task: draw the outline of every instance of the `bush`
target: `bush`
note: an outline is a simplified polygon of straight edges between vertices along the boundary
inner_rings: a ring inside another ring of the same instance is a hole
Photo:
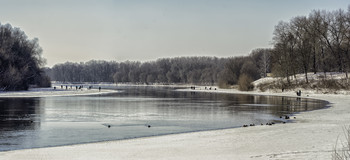
[[[273,82],[269,83],[263,83],[258,85],[257,88],[258,88],[262,91],[264,92],[265,91],[269,89],[276,90],[284,90],[291,89],[291,86],[287,83],[280,79]]]
[[[37,83],[38,87],[40,87],[45,88],[46,86],[46,88],[51,87],[51,81],[49,77],[45,75],[41,75],[39,81]]]
[[[252,85],[253,79],[249,76],[245,74],[241,74],[238,81],[238,86],[239,90],[244,91],[248,91],[253,90],[254,86]]]
[[[226,89],[230,87],[230,85],[226,83],[226,81],[222,79],[220,79],[219,78],[218,83],[219,88],[222,88]]]
[[[334,149],[332,156],[332,159],[335,160],[349,160],[350,158],[350,125],[349,127],[345,127],[344,130],[345,138],[346,138],[345,142],[342,143],[342,148],[340,149],[337,148],[337,145],[338,139],[335,146]]]
[[[327,80],[328,79],[323,79],[319,82],[318,87],[320,88],[324,88],[337,90],[342,89],[347,89],[347,85],[346,84],[341,81],[343,80],[335,80],[331,79]]]

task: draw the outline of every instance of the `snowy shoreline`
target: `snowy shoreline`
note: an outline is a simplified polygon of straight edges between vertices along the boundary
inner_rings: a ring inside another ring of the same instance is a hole
[[[97,89],[90,89],[90,90],[85,88],[81,89],[66,89],[68,90],[63,89],[45,88],[32,88],[34,89],[30,89],[27,91],[4,91],[0,92],[0,98],[26,98],[45,97],[64,96],[73,96],[92,95],[96,95],[114,93],[121,92],[119,91],[113,90],[103,89],[100,91]]]
[[[331,103],[331,107],[324,109],[307,112],[297,113],[295,123],[281,124],[270,126],[256,126],[252,127],[207,131],[178,134],[113,141],[46,148],[31,149],[0,152],[0,159],[97,159],[215,159],[320,159],[331,159],[331,155],[337,139],[344,140],[343,128],[350,125],[350,95],[316,94],[305,91],[302,96],[304,98],[311,98],[325,100]],[[243,92],[229,89],[209,90],[195,90],[185,89],[180,91],[214,92],[221,93],[250,94],[281,96],[296,96],[295,92],[292,91],[280,93],[262,92]]]

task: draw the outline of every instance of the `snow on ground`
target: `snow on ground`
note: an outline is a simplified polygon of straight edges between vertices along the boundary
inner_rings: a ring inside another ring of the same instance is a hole
[[[221,130],[189,133],[125,140],[76,145],[68,146],[0,152],[0,159],[103,159],[215,159],[213,158],[222,159],[331,159],[331,155],[337,139],[344,140],[343,128],[350,125],[350,95],[317,94],[313,91],[303,91],[303,98],[314,98],[326,100],[332,103],[330,108],[297,114],[295,123],[281,124],[270,126],[257,126],[253,127]],[[180,91],[213,92],[228,93],[251,94],[286,96],[296,96],[295,92],[291,91],[280,93],[278,91],[262,92],[255,91],[251,92],[245,92],[229,89],[219,89],[205,90],[203,86],[193,90],[185,89]],[[49,93],[58,91],[51,91],[49,90],[29,91],[31,95],[36,91],[40,95],[44,95]],[[276,79],[268,77],[255,82],[255,84],[270,82]],[[341,78],[345,75],[334,73],[332,78]],[[75,91],[59,91],[61,92],[69,92],[61,95],[70,95]],[[309,75],[312,78],[318,75]]]
[[[313,80],[317,81],[318,80],[326,79],[331,80],[337,80],[346,79],[346,75],[345,73],[337,72],[329,72],[323,73],[325,72],[317,72],[316,74],[312,73],[308,73],[307,76],[309,81]],[[266,78],[261,78],[253,82],[254,87],[255,86],[258,86],[259,84],[270,83],[275,83],[281,80],[282,80],[285,82],[287,82],[287,78],[283,78],[265,77]],[[297,74],[294,76],[296,77],[292,76],[289,77],[291,81],[297,80],[298,81],[305,81],[306,79],[305,74]]]
[[[326,72],[328,73],[320,72],[315,73],[317,74],[312,73],[308,73],[308,79],[311,80],[318,80],[326,78],[329,80],[335,80],[344,79],[346,78],[346,74],[345,73],[335,72]],[[266,78],[262,78],[257,80],[253,82],[254,86],[256,86],[259,84],[275,82],[279,80],[281,80],[281,78],[267,77]],[[295,80],[295,77],[299,81],[305,81],[305,74],[297,74],[294,78],[294,76],[289,76],[290,80]],[[286,82],[286,78],[282,79]]]
[[[13,160],[21,159],[32,160],[40,159],[45,160],[53,160],[74,159],[89,160],[102,159],[106,160],[125,159],[200,159],[276,159],[284,160],[285,159],[331,159],[332,152],[336,143],[337,139],[344,141],[343,128],[350,125],[350,95],[320,94],[309,93],[301,95],[305,98],[313,98],[325,100],[331,102],[331,107],[324,109],[300,113],[296,115],[295,123],[279,124],[271,126],[258,126],[242,128],[208,131],[169,135],[134,139],[85,144],[46,148],[19,150],[14,151],[0,152],[0,159]],[[270,95],[283,96],[296,96],[294,91],[280,93],[246,92],[242,92],[235,90],[205,90],[202,88],[194,90],[188,89],[184,91],[218,92],[248,94]]]
[[[0,98],[3,97],[44,97],[63,96],[70,96],[89,95],[106,94],[110,93],[117,92],[119,92],[114,90],[109,90],[103,89],[100,91],[97,89],[90,89],[90,90],[86,88],[76,90],[74,86],[72,89],[58,89],[59,87],[57,86],[55,90],[52,86],[52,88],[34,88],[30,89],[27,91],[1,91],[0,94]]]

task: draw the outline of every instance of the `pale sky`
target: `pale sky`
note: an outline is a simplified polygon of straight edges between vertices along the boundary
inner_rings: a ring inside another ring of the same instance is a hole
[[[296,16],[307,15],[314,9],[322,9],[331,10],[342,9],[347,10],[350,1],[346,0],[123,0],[4,0],[0,0],[0,24],[10,23],[14,27],[18,27],[22,30],[31,38],[38,37],[40,45],[43,49],[43,55],[47,60],[46,66],[50,67],[57,63],[63,63],[67,61],[76,62],[83,62],[91,60],[123,61],[127,60],[136,61],[150,61],[159,58],[185,56],[207,56],[228,57],[242,55],[248,55],[252,49],[271,47],[271,43],[274,27],[280,20],[287,21]]]

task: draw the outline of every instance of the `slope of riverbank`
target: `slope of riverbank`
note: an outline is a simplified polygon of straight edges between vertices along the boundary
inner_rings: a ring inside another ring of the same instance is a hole
[[[133,139],[67,146],[47,148],[20,150],[16,151],[0,152],[0,159],[69,159],[171,159],[330,159],[335,144],[337,139],[344,140],[343,127],[350,125],[350,96],[346,95],[332,95],[305,93],[302,97],[309,98],[315,98],[325,100],[331,102],[331,107],[324,109],[301,113],[296,115],[295,123],[279,124],[271,126],[262,126],[199,132]],[[295,96],[295,92],[273,93],[247,92],[242,92],[234,90],[196,90],[194,91],[216,92],[286,96]]]

